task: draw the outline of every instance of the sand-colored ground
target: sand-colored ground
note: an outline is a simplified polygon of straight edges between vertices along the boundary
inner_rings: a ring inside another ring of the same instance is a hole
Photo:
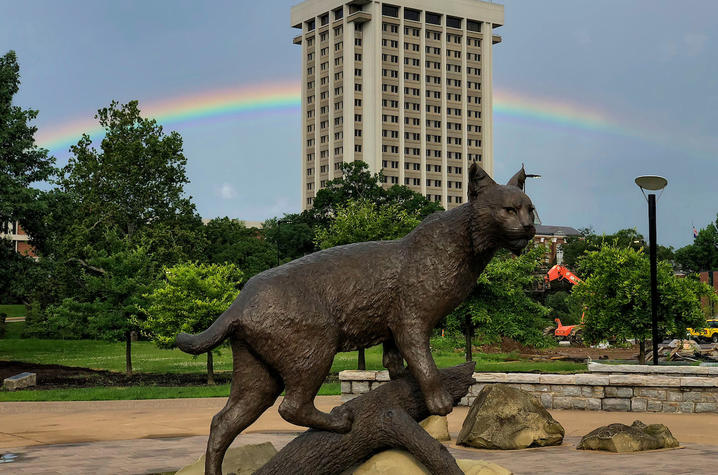
[[[0,464],[0,473],[153,473],[177,469],[189,463],[203,452],[210,419],[224,404],[224,398],[87,402],[0,403],[0,454],[10,452],[20,455],[15,463]],[[562,447],[516,451],[476,451],[453,446],[452,451],[458,458],[481,458],[501,464],[518,473],[715,473],[712,468],[718,467],[718,414],[669,414],[569,411],[553,410],[552,415],[566,428],[566,441]],[[578,438],[599,426],[614,422],[631,423],[635,418],[647,423],[664,423],[686,448],[672,451],[660,451],[629,456],[615,456],[574,450]],[[237,439],[237,444],[271,441],[279,449],[304,429],[287,423],[278,414],[276,404]],[[449,429],[455,438],[469,408],[456,408],[449,417]],[[322,410],[328,411],[340,402],[337,396],[317,397],[316,405]]]

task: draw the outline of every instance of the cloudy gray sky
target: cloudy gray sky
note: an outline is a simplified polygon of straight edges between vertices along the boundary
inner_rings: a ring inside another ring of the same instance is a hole
[[[545,224],[585,227],[608,233],[629,226],[647,234],[647,204],[632,179],[641,173],[666,175],[670,184],[658,203],[659,243],[679,247],[690,243],[692,226],[705,227],[717,214],[718,142],[718,1],[606,0],[524,1],[506,0],[504,26],[496,30],[504,39],[494,50],[494,86],[497,96],[495,124],[496,179],[507,179],[525,162],[528,171],[544,175],[527,186]],[[289,25],[290,0],[183,1],[32,1],[0,0],[0,54],[16,49],[21,66],[22,84],[16,103],[39,110],[39,135],[46,137],[70,123],[86,120],[109,101],[138,99],[142,105],[221,90],[263,86],[274,83],[300,84],[300,50],[290,41],[296,33]],[[184,136],[190,180],[189,190],[203,217],[228,216],[256,221],[300,209],[299,110],[291,107],[269,112],[252,112],[185,120],[168,126]],[[61,164],[67,160],[66,146],[51,150]]]

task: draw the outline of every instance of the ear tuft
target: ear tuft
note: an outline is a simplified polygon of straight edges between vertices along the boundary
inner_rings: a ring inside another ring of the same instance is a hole
[[[469,169],[468,186],[468,194],[469,200],[475,199],[481,191],[487,187],[496,185],[495,181],[474,161]]]
[[[507,186],[513,186],[517,187],[523,191],[525,186],[526,175],[525,170],[522,163],[522,168],[508,181]]]

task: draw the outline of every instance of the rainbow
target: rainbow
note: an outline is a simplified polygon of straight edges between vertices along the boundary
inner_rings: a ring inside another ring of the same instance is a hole
[[[197,93],[156,102],[139,103],[143,116],[153,118],[165,126],[213,119],[223,120],[229,118],[251,119],[263,114],[276,112],[298,114],[301,104],[300,86],[296,81],[288,82],[268,83]],[[494,115],[497,126],[504,122],[521,122],[561,129],[568,129],[635,138],[664,147],[678,148],[681,144],[667,141],[665,134],[626,123],[594,107],[550,98],[542,98],[504,89],[494,89]],[[59,125],[38,130],[37,145],[55,152],[61,151],[77,141],[84,132],[94,139],[102,135],[103,131],[94,119],[68,121]],[[694,152],[707,156],[705,150]]]
[[[296,113],[302,104],[299,85],[295,82],[266,84],[204,92],[155,102],[139,103],[142,116],[152,118],[162,125],[167,125],[239,116],[253,117],[269,112],[287,112]],[[39,146],[54,151],[62,150],[77,142],[83,133],[88,134],[94,139],[104,133],[104,129],[100,127],[95,119],[88,118],[68,121],[60,125],[39,130],[36,139]]]

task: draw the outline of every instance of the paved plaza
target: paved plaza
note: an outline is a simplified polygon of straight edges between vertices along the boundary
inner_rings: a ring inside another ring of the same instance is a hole
[[[39,474],[141,474],[171,472],[191,463],[204,452],[211,416],[223,406],[224,398],[87,402],[0,403],[0,453],[17,455],[12,463],[0,464],[0,473]],[[718,466],[718,414],[669,414],[574,411],[552,410],[552,415],[566,428],[566,438],[562,446],[518,451],[494,451],[459,448],[450,443],[449,448],[457,458],[474,458],[495,462],[517,473],[599,474],[715,473]],[[631,423],[636,417],[647,423],[662,423],[667,425],[683,445],[678,449],[624,455],[574,450],[580,436],[599,426],[614,422]],[[303,429],[281,420],[276,404],[235,441],[235,446],[269,441],[279,450]],[[449,430],[455,437],[469,408],[456,408],[449,418]],[[317,406],[323,410],[329,410],[339,403],[339,397],[317,397]]]

